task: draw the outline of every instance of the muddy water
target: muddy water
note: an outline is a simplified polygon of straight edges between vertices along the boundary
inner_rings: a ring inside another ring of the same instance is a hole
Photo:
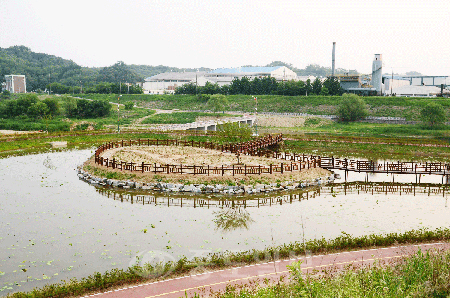
[[[324,237],[333,239],[343,231],[353,235],[372,233],[397,232],[424,227],[450,227],[449,190],[436,185],[424,184],[391,184],[375,183],[367,184],[350,182],[358,180],[363,181],[367,178],[362,174],[348,175],[346,184],[344,175],[335,185],[295,192],[235,198],[205,196],[171,196],[160,194],[142,194],[130,192],[116,192],[106,188],[95,188],[77,179],[75,168],[93,153],[89,150],[83,150],[8,158],[0,160],[0,296],[15,291],[27,291],[45,284],[87,276],[97,271],[102,272],[115,268],[125,268],[134,263],[138,255],[145,261],[175,260],[182,255],[192,257],[225,250],[238,251],[264,247],[303,239],[303,233],[307,239]],[[395,182],[415,182],[415,177],[394,177]],[[392,181],[392,177],[373,176],[372,181]],[[430,182],[441,182],[440,177],[433,177]]]

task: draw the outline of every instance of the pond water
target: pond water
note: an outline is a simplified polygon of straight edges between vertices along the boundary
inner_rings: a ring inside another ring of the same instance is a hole
[[[284,192],[235,198],[200,195],[171,196],[159,193],[147,194],[128,192],[116,192],[106,188],[96,188],[77,179],[75,168],[93,154],[93,150],[80,150],[0,159],[0,295],[18,291],[27,291],[45,284],[87,276],[97,271],[102,272],[115,268],[125,268],[135,263],[137,255],[144,261],[163,261],[176,260],[183,255],[188,257],[205,256],[209,253],[227,250],[240,251],[297,241],[316,238],[334,238],[344,231],[355,236],[372,233],[398,232],[425,227],[433,228],[450,226],[449,189],[437,184],[365,183],[351,182],[367,180],[365,174],[350,173],[332,185],[312,188],[306,191]],[[392,181],[392,176],[375,176],[370,177],[369,181]],[[405,182],[416,178],[396,176],[394,182]],[[441,182],[441,177],[423,178],[422,182]]]

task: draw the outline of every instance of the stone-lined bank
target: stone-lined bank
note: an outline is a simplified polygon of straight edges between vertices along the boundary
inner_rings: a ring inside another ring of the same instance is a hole
[[[212,185],[208,184],[185,184],[175,183],[155,182],[145,183],[127,180],[127,181],[96,177],[80,168],[78,170],[78,178],[94,186],[107,186],[119,189],[142,190],[179,193],[197,193],[232,194],[251,194],[287,190],[292,190],[326,184],[334,181],[336,175],[332,174],[326,176],[304,181],[286,181],[278,183],[247,185],[238,185],[232,186],[228,185],[216,184]]]

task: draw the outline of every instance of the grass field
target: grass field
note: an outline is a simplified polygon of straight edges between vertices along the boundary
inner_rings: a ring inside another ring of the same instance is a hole
[[[258,112],[299,113],[307,113],[315,115],[331,115],[336,114],[337,105],[341,102],[341,97],[337,96],[291,96],[265,95],[263,96],[258,96]],[[401,117],[407,120],[418,121],[420,110],[431,102],[440,103],[450,115],[450,99],[446,98],[417,98],[395,97],[363,97],[369,109],[369,116],[386,117]],[[132,101],[139,106],[151,108],[164,109],[201,110],[208,110],[207,101],[194,95],[123,95],[120,100],[121,103],[128,101]],[[245,95],[228,95],[227,98],[229,104],[226,110],[231,111],[254,112],[255,108],[255,102],[251,96]],[[107,99],[113,102],[117,102],[117,95],[94,95],[88,94],[80,96],[87,98],[98,99]]]

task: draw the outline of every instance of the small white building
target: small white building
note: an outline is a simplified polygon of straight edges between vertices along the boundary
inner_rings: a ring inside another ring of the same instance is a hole
[[[199,86],[204,86],[206,82],[205,76],[206,72],[204,70],[199,72],[168,72],[159,74],[145,79],[145,81],[143,84],[143,89],[145,94],[173,94],[176,88],[189,83],[193,83]]]
[[[26,80],[25,75],[5,75],[5,90],[9,91],[11,93],[26,93]]]
[[[394,87],[392,91],[396,96],[409,97],[435,97],[441,94],[441,89],[440,87],[430,86],[420,86],[404,85],[406,86],[402,86],[395,88]],[[449,95],[450,91],[446,89],[443,90],[444,95]]]

